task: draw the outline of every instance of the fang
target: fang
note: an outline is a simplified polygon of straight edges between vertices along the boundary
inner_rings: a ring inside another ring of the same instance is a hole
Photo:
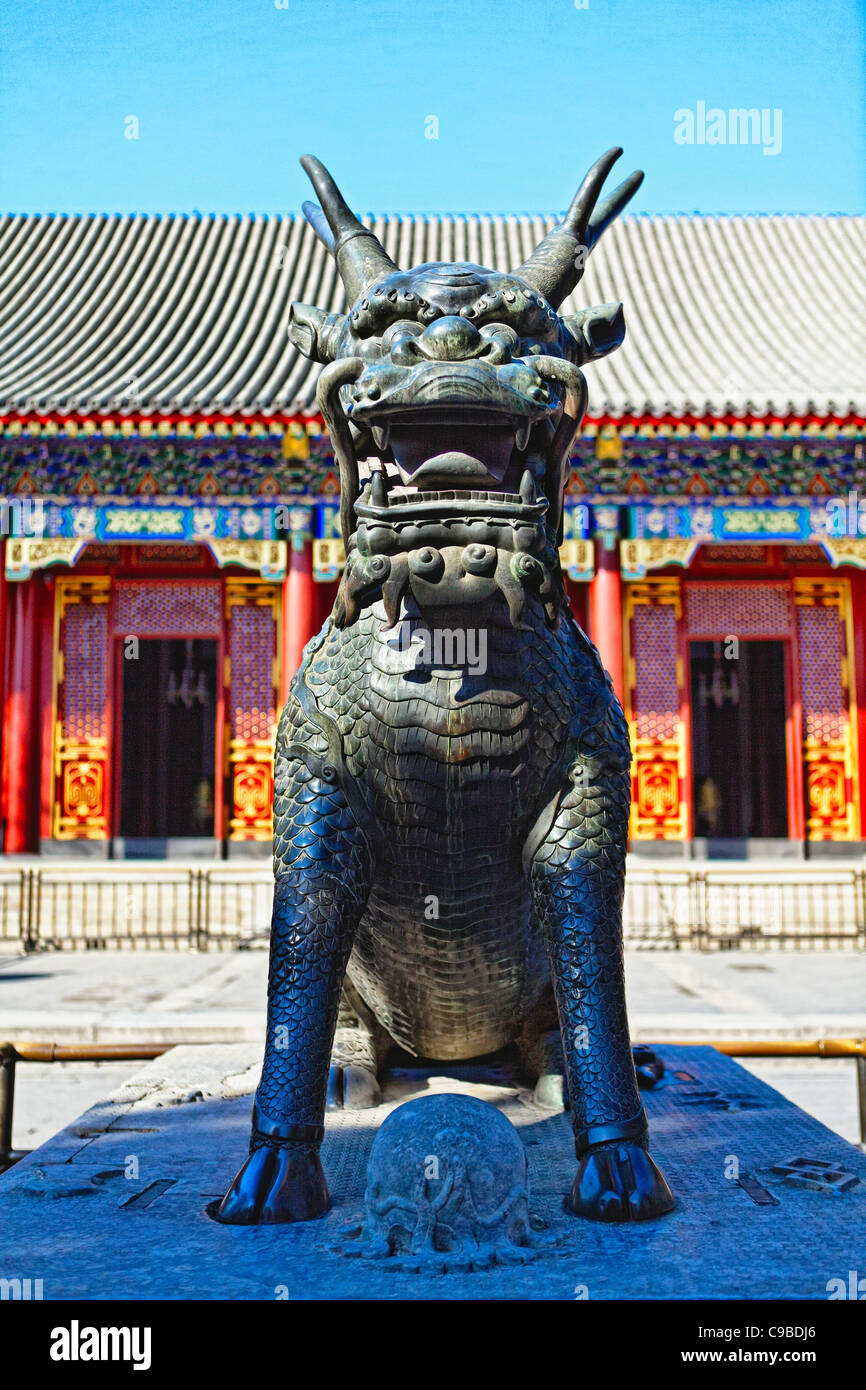
[[[390,422],[383,426],[375,425],[372,426],[372,432],[375,443],[377,447],[381,452],[387,449],[389,443],[391,428]]]
[[[383,469],[376,469],[371,474],[371,503],[377,507],[388,507],[388,488]]]

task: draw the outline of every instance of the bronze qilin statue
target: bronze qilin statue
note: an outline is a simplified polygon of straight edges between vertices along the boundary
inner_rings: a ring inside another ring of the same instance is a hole
[[[563,1065],[578,1157],[570,1210],[598,1221],[643,1220],[670,1211],[674,1199],[650,1155],[625,1011],[621,919],[630,788],[630,747],[624,715],[596,651],[570,614],[558,558],[567,456],[588,402],[582,366],[620,346],[625,330],[620,303],[560,316],[557,309],[579,281],[586,256],[642,182],[636,172],[599,203],[603,183],[621,151],[614,148],[590,169],[565,217],[514,272],[499,273],[474,264],[424,264],[402,271],[347,206],[328,171],[312,156],[302,160],[322,205],[304,204],[305,215],[334,255],[350,307],[343,315],[295,303],[289,333],[301,352],[323,364],[317,398],[339,462],[346,565],[332,615],[305,650],[278,727],[275,764],[275,876],[266,1052],[254,1107],[250,1155],[218,1209],[219,1220],[236,1223],[301,1221],[321,1216],[331,1204],[319,1156],[325,1106],[365,1106],[378,1101],[377,1066],[394,1041],[410,1053],[436,1060],[471,1059],[517,1043],[543,1105],[561,1101]]]

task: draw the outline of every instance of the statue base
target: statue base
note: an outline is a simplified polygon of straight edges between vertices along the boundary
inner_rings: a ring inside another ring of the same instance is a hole
[[[306,1224],[250,1228],[217,1225],[205,1209],[224,1193],[247,1148],[251,1097],[262,1060],[257,1043],[176,1047],[0,1178],[4,1272],[22,1271],[42,1278],[44,1299],[613,1299],[810,1299],[847,1298],[852,1271],[863,1270],[862,1232],[866,1218],[866,1156],[711,1047],[658,1046],[667,1073],[657,1089],[643,1093],[656,1157],[678,1202],[673,1213],[656,1221],[631,1226],[599,1225],[570,1216],[564,1208],[576,1168],[569,1118],[538,1108],[507,1057],[468,1065],[395,1066],[386,1077],[383,1104],[373,1110],[329,1112],[321,1155],[334,1206],[324,1218]],[[386,1259],[346,1259],[340,1233],[362,1218],[367,1165],[375,1136],[386,1115],[414,1096],[453,1091],[494,1102],[515,1126],[528,1158],[530,1208],[551,1238],[533,1263],[443,1273]]]

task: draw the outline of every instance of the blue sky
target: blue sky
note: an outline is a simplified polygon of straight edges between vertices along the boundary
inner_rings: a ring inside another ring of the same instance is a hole
[[[297,210],[309,191],[296,156],[313,151],[330,166],[356,211],[553,211],[566,205],[588,164],[611,143],[624,146],[623,172],[640,165],[648,174],[632,210],[656,212],[866,212],[866,84],[864,4],[854,0],[307,0],[6,0],[0,7],[0,208],[4,211],[161,211],[269,212]],[[725,123],[731,107],[766,110],[766,133],[756,143],[729,143]],[[726,143],[698,143],[699,105],[723,114]],[[692,143],[676,143],[688,133],[683,110],[697,121]]]

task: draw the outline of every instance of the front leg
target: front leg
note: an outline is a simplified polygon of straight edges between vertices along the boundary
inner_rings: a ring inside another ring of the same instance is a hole
[[[216,1212],[218,1221],[237,1224],[274,1223],[310,1220],[325,1214],[331,1203],[319,1157],[330,1060],[343,979],[354,935],[369,892],[371,865],[367,843],[323,755],[321,734],[306,725],[291,696],[280,725],[275,763],[275,890],[271,937],[266,1046],[262,1074],[254,1102],[250,1154]]]
[[[564,790],[550,827],[533,857],[531,873],[534,903],[546,940],[560,1022],[578,1165],[569,1205],[573,1213],[600,1221],[634,1221],[659,1216],[671,1210],[675,1199],[648,1152],[648,1129],[639,1095],[630,1043],[625,996],[622,945],[622,908],[630,795],[628,734],[621,708],[612,693],[600,720],[583,734],[578,755],[570,770],[570,786]]]

